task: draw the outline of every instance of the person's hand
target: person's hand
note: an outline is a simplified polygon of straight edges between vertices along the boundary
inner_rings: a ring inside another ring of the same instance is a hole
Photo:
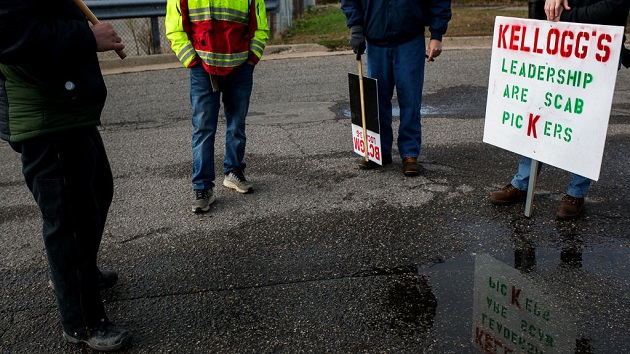
[[[121,38],[118,36],[111,23],[98,23],[91,27],[93,34],[96,40],[97,48],[97,52],[103,52],[111,50],[119,51],[125,48],[124,44],[122,44]]]
[[[426,60],[427,62],[432,61],[441,54],[442,50],[442,44],[440,40],[435,39],[431,39],[429,43],[429,44],[426,55]]]
[[[359,57],[365,52],[366,46],[365,42],[365,38],[363,34],[363,27],[359,25],[351,26],[351,33],[350,37],[349,44],[352,48],[354,53]]]
[[[545,3],[544,10],[548,20],[554,22],[558,21],[563,10],[568,10],[572,9],[568,5],[568,0],[546,0]]]

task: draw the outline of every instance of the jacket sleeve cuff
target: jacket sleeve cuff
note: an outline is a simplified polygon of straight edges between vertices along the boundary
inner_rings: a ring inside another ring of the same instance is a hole
[[[442,34],[440,33],[431,33],[430,40],[439,40],[441,43],[442,39]]]
[[[195,57],[187,66],[187,68],[191,68],[200,64],[201,62],[199,57]]]

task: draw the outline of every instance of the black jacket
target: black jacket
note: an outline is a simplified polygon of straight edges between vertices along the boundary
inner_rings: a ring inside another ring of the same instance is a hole
[[[1,0],[0,5],[0,138],[12,141],[19,141],[40,135],[68,129],[100,124],[100,116],[107,93],[96,53],[96,40],[84,16],[72,0]]]
[[[625,26],[627,21],[630,8],[630,0],[569,0],[570,10],[563,10],[560,17],[560,21],[567,22],[588,23],[593,24],[608,25]]]

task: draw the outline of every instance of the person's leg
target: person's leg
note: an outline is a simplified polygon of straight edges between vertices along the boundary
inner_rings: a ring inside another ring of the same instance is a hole
[[[393,58],[394,77],[398,101],[400,109],[400,124],[398,132],[397,145],[402,159],[409,157],[416,159],[419,155],[421,147],[421,104],[424,76],[425,54],[425,41],[424,36],[420,36],[415,39],[392,48],[394,53]]]
[[[212,189],[214,186],[215,175],[214,160],[214,147],[220,103],[220,92],[213,93],[211,87],[210,76],[200,64],[190,69],[190,97],[192,108],[192,124],[193,128],[192,139],[192,179],[193,189],[198,190]]]
[[[367,56],[368,76],[377,80],[377,84],[378,104],[381,147],[383,159],[387,156],[391,156],[393,143],[392,116],[392,102],[394,83],[394,75],[392,57],[392,48],[379,46],[368,43],[366,51]]]
[[[578,198],[585,198],[591,183],[591,181],[589,178],[575,174],[576,173],[571,173],[571,180],[568,186],[567,194],[573,197]]]
[[[254,65],[245,64],[236,68],[228,75],[219,79],[219,86],[223,95],[223,100],[226,123],[226,131],[225,154],[223,168],[224,177],[223,185],[240,193],[249,193],[253,191],[253,184],[245,178],[244,173],[246,166],[245,159],[246,137],[245,129],[250,97],[252,90]]]
[[[114,191],[113,176],[108,158],[101,136],[96,128],[92,132],[94,141],[95,151],[95,171],[92,186],[96,200],[100,219],[100,229],[98,233],[98,243],[100,244],[108,214],[109,208],[113,198]]]
[[[40,209],[43,220],[43,237],[64,332],[77,337],[86,337],[86,330],[108,322],[97,286],[98,274],[96,259],[104,225],[103,216],[108,212],[102,208],[108,207],[111,197],[108,179],[112,176],[95,176],[105,168],[99,160],[98,155],[104,152],[100,138],[96,139],[94,133],[83,128],[66,133],[35,139],[19,144],[22,157],[24,178]],[[107,190],[97,191],[98,187],[104,187]],[[104,180],[95,185],[97,179]]]
[[[79,270],[78,274],[82,279],[80,284],[89,284],[82,294],[89,293],[94,297],[94,301],[101,301],[97,291],[93,293],[94,282],[96,282],[96,289],[99,290],[100,272],[97,266],[97,257],[109,209],[113,196],[113,177],[103,142],[97,127],[69,131],[66,138],[59,142],[57,146],[64,175],[67,192],[70,200],[75,228],[75,234],[78,252],[83,256],[78,259]],[[100,315],[100,312],[84,313],[84,318],[88,318],[90,323],[88,328],[98,328],[106,318]]]
[[[528,188],[532,159],[524,156],[520,160],[517,169],[516,173],[510,183],[517,189],[521,191],[526,191]]]
[[[237,171],[244,172],[246,165],[244,159],[245,155],[246,141],[246,121],[252,89],[254,65],[245,64],[238,67],[232,72],[225,77],[220,78],[219,85],[223,95],[222,97],[226,122],[225,155],[223,167],[223,173],[226,174],[233,171]]]

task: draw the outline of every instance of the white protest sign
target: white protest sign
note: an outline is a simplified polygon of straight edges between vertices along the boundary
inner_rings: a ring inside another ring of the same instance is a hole
[[[623,27],[546,21],[504,17],[497,17],[495,21],[483,142],[499,147],[595,180],[599,177],[623,36]]]

